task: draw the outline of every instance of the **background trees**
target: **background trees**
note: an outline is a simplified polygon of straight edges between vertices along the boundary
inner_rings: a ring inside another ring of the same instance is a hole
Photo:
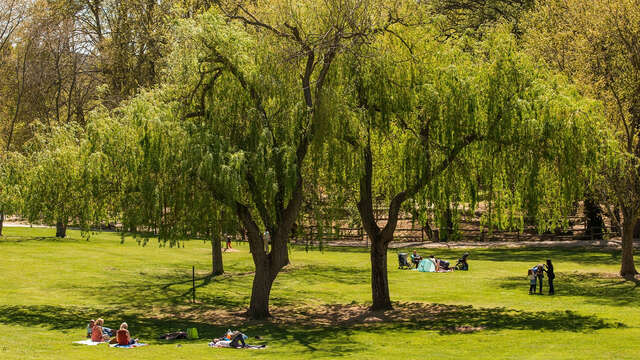
[[[640,209],[636,188],[640,113],[637,55],[638,13],[635,0],[585,5],[576,1],[455,1],[413,2],[368,0],[286,1],[179,1],[108,0],[12,1],[0,8],[0,68],[2,152],[0,210],[21,207],[23,216],[57,224],[60,237],[70,221],[85,226],[117,222],[130,232],[158,235],[163,243],[180,246],[180,239],[197,237],[212,241],[212,274],[223,273],[220,241],[224,235],[246,230],[255,267],[249,313],[252,318],[268,318],[270,291],[278,274],[289,262],[288,243],[301,217],[305,196],[319,203],[353,203],[371,244],[373,310],[390,308],[386,256],[402,211],[442,224],[449,239],[458,213],[484,204],[489,210],[483,220],[500,228],[521,229],[527,217],[541,230],[559,228],[588,183],[605,202],[623,210],[623,275],[635,274],[631,240]],[[581,94],[564,78],[528,58],[533,53],[580,83]],[[600,105],[582,98],[585,93],[603,100],[611,126],[602,127]],[[377,203],[389,208],[385,224],[375,221]],[[310,208],[332,225],[331,212]],[[611,140],[611,129],[618,131],[616,141]]]
[[[55,128],[51,131],[37,136],[30,142],[27,162],[23,168],[22,192],[24,197],[22,210],[22,214],[32,221],[42,220],[47,223],[56,225],[56,237],[65,237],[67,225],[70,220],[78,220],[82,222],[86,219],[93,219],[92,212],[99,210],[88,190],[88,183],[92,181],[93,175],[92,166],[96,165],[90,159],[84,148],[86,140],[80,127],[68,125]]]
[[[575,81],[583,92],[600,100],[605,106],[609,126],[617,135],[618,144],[612,144],[605,156],[603,173],[594,174],[595,196],[604,203],[610,218],[615,222],[617,218],[614,213],[616,208],[622,210],[623,248],[621,276],[637,274],[633,259],[633,236],[640,210],[640,181],[638,172],[640,149],[640,49],[638,40],[640,36],[640,2],[633,0],[609,1],[541,1],[537,10],[529,17],[526,44],[531,51],[549,64],[562,71]]]
[[[327,177],[347,182],[355,174],[360,187],[357,205],[363,226],[371,242],[372,286],[373,310],[391,308],[387,277],[387,249],[393,239],[400,211],[416,213],[433,212],[437,218],[449,220],[461,205],[468,205],[472,212],[480,201],[500,213],[507,212],[521,224],[525,215],[534,215],[541,229],[551,227],[571,211],[572,203],[582,188],[578,169],[590,162],[589,136],[599,118],[598,108],[588,101],[584,101],[568,83],[535,66],[523,53],[517,51],[515,41],[505,32],[491,32],[485,41],[474,44],[465,39],[441,43],[424,39],[435,38],[427,27],[415,29],[389,27],[387,35],[367,44],[360,57],[346,58],[342,73],[351,112],[341,115],[353,120],[335,131],[337,141],[326,155],[333,158],[341,143],[349,149],[360,167],[356,173]],[[389,211],[383,226],[377,223],[374,209],[379,202],[387,206]],[[347,166],[326,159],[330,172]],[[492,221],[502,227],[519,225],[501,223],[502,217],[496,215]],[[554,201],[541,187],[556,194]]]

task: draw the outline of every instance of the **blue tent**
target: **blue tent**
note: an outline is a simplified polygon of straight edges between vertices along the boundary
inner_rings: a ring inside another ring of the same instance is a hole
[[[431,260],[427,259],[422,259],[424,260],[421,260],[418,266],[417,270],[421,272],[436,272],[435,265]]]

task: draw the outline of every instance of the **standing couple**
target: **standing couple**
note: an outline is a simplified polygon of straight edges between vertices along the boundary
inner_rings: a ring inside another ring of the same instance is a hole
[[[547,273],[547,277],[549,285],[549,295],[554,295],[554,286],[553,282],[555,278],[555,275],[553,265],[550,259],[545,260],[547,265],[539,264],[528,270],[528,276],[530,281],[530,285],[529,294],[536,294],[536,288],[537,282],[539,285],[539,294],[542,294],[543,281],[545,272]]]

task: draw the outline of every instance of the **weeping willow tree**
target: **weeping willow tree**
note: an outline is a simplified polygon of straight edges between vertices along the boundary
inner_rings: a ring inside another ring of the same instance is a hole
[[[73,221],[85,229],[89,226],[87,220],[94,218],[100,210],[89,191],[89,185],[93,180],[97,165],[91,161],[91,156],[85,151],[86,141],[84,130],[74,125],[65,125],[37,132],[33,139],[24,146],[27,150],[20,181],[23,196],[21,209],[21,213],[33,222],[38,221],[56,225],[56,237],[66,237],[66,230],[69,223]]]
[[[25,158],[21,154],[7,151],[0,153],[0,209],[3,209],[0,212],[0,236],[3,235],[4,214],[18,214],[22,205],[22,182],[24,171]]]
[[[89,152],[96,164],[100,164],[95,184],[90,188],[93,198],[100,202],[101,219],[121,221],[124,230],[134,233],[142,245],[146,244],[151,236],[157,236],[161,245],[180,246],[185,238],[200,238],[212,242],[212,275],[218,275],[224,272],[220,242],[223,236],[238,231],[238,227],[228,208],[216,200],[207,184],[199,175],[201,156],[187,129],[176,118],[179,114],[178,103],[169,99],[164,89],[143,93],[112,112],[104,110],[95,113],[87,129]]]
[[[640,48],[637,43],[640,36],[640,3],[636,0],[619,0],[615,1],[601,0],[588,1],[570,0],[539,0],[535,9],[527,19],[524,45],[533,55],[569,76],[585,94],[602,101],[605,109],[607,121],[603,126],[610,131],[608,151],[602,154],[602,168],[592,170],[592,194],[597,202],[596,207],[603,205],[613,226],[622,228],[622,250],[620,275],[629,278],[634,278],[638,273],[634,263],[633,247],[634,233],[640,218],[640,128]]]
[[[320,143],[343,101],[331,84],[336,80],[331,66],[345,51],[357,48],[353,45],[376,35],[388,24],[398,22],[395,5],[380,1],[274,2],[267,4],[237,1],[223,1],[201,16],[181,21],[176,28],[172,54],[167,57],[168,68],[163,84],[153,91],[139,96],[127,105],[106,116],[104,121],[96,120],[92,143],[96,143],[96,153],[110,154],[114,168],[106,173],[124,174],[124,179],[105,179],[105,183],[116,183],[121,192],[118,197],[124,224],[129,227],[141,226],[157,230],[162,238],[172,239],[188,229],[203,233],[221,234],[226,224],[241,224],[246,230],[255,269],[249,312],[250,317],[259,319],[269,317],[269,298],[272,285],[280,270],[289,263],[288,241],[300,210],[303,196],[303,166],[312,143]],[[132,148],[119,149],[115,146],[121,141]],[[263,234],[270,233],[270,244]]]
[[[341,62],[343,86],[349,89],[349,119],[325,147],[325,156],[346,160],[350,164],[356,164],[357,180],[344,170],[347,166],[336,166],[337,171],[326,171],[332,175],[332,182],[347,184],[355,179],[358,190],[357,205],[363,226],[371,242],[372,290],[373,310],[391,309],[387,272],[387,248],[393,238],[401,209],[416,212],[434,212],[438,219],[462,203],[473,209],[480,201],[492,204],[497,212],[511,214],[511,224],[521,224],[528,205],[540,223],[550,227],[569,212],[571,203],[580,189],[580,171],[592,158],[587,135],[599,118],[598,105],[584,100],[565,80],[536,65],[520,52],[508,31],[497,31],[478,43],[464,38],[441,43],[423,40],[433,38],[430,27],[400,28],[373,42],[365,44],[367,56],[348,58]],[[375,200],[388,202],[387,222],[382,226],[376,221],[374,207]]]

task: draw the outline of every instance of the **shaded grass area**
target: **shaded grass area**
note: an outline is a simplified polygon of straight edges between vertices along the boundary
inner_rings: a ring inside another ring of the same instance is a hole
[[[236,317],[235,326],[242,327],[247,332],[271,338],[290,338],[300,343],[319,341],[335,331],[334,327],[356,331],[363,328],[370,332],[384,332],[395,329],[414,330],[435,330],[444,334],[462,332],[466,329],[479,330],[501,330],[506,329],[529,330],[554,330],[580,332],[607,328],[624,327],[624,324],[614,324],[594,316],[581,315],[572,311],[546,311],[532,312],[502,308],[475,308],[471,306],[462,306],[439,304],[405,303],[396,303],[394,310],[382,312],[372,312],[361,306],[347,305],[331,305],[318,308],[296,309],[280,309],[275,312],[279,320],[263,322],[255,322]],[[65,330],[77,328],[79,319],[95,318],[97,314],[108,319],[125,319],[131,328],[136,329],[138,336],[154,339],[165,333],[193,327],[198,328],[202,336],[210,338],[222,334],[229,325],[230,313],[223,319],[225,323],[217,323],[216,318],[204,318],[197,320],[175,316],[167,317],[150,317],[143,314],[122,312],[112,308],[98,308],[67,306],[37,305],[30,306],[6,305],[0,307],[0,323],[8,325],[33,326],[42,326],[51,330]]]

